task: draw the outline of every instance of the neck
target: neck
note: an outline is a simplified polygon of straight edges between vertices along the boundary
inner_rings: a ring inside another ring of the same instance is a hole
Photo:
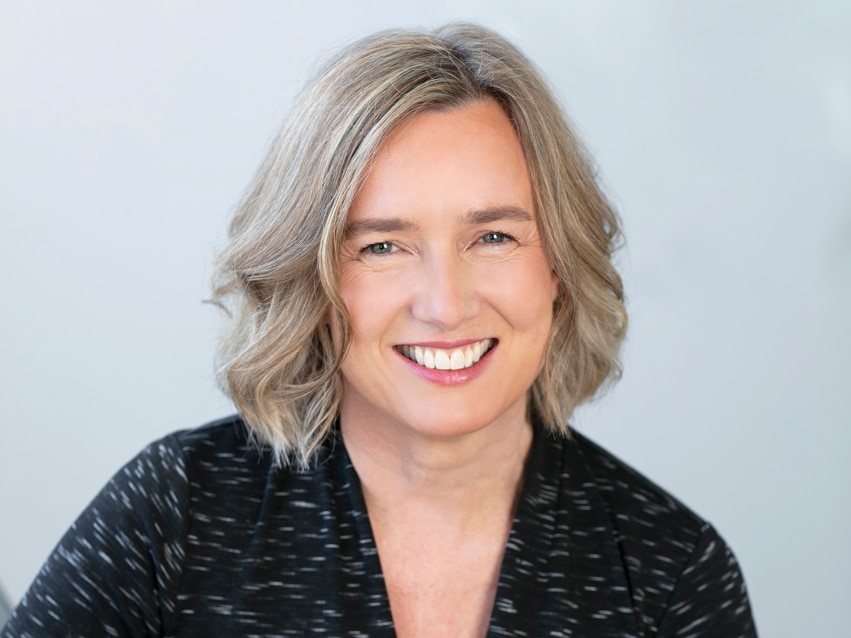
[[[359,476],[371,518],[387,515],[438,518],[456,526],[481,520],[482,515],[495,516],[504,520],[512,517],[522,480],[526,457],[532,442],[532,429],[526,418],[524,405],[518,412],[475,431],[447,436],[423,434],[398,425],[383,423],[381,419],[372,420],[348,419],[345,411],[341,412],[341,429],[348,453]]]

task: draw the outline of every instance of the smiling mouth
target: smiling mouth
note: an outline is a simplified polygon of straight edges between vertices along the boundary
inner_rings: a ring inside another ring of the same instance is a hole
[[[476,364],[497,342],[493,339],[486,339],[465,346],[451,349],[446,349],[408,345],[396,346],[396,350],[410,360],[426,368],[442,370],[459,370],[469,368]]]

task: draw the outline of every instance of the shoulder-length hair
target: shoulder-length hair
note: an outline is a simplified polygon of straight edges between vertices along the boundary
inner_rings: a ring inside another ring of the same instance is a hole
[[[324,64],[303,90],[234,214],[227,243],[218,258],[214,279],[214,299],[231,310],[231,328],[219,345],[218,378],[256,437],[272,446],[279,461],[306,465],[337,417],[342,389],[339,367],[351,338],[350,324],[338,290],[339,256],[349,207],[380,145],[400,123],[426,111],[447,110],[484,99],[497,100],[513,122],[526,156],[536,201],[539,228],[551,265],[560,282],[547,355],[531,391],[530,409],[550,430],[568,432],[567,420],[577,405],[595,395],[604,383],[620,376],[619,350],[627,324],[621,279],[611,260],[620,240],[619,219],[598,185],[594,168],[548,86],[531,62],[505,38],[479,25],[453,23],[433,32],[385,31],[353,43]],[[338,313],[343,337],[335,345],[327,324],[329,313]]]

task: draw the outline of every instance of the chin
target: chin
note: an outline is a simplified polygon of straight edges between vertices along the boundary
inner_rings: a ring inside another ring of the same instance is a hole
[[[496,427],[510,423],[515,411],[513,410],[486,414],[472,411],[464,413],[454,409],[449,408],[441,410],[435,410],[424,418],[410,419],[408,423],[409,427],[418,434],[422,436],[447,439],[464,436],[485,430],[492,426]],[[517,411],[518,415],[526,415],[524,410]]]

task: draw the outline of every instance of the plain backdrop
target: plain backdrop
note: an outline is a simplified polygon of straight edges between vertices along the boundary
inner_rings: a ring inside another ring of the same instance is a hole
[[[233,410],[212,382],[212,355],[220,319],[206,303],[211,253],[224,237],[227,219],[294,94],[321,56],[358,36],[390,26],[436,26],[453,18],[479,21],[513,38],[548,76],[600,165],[602,179],[624,218],[628,244],[620,257],[632,313],[623,380],[608,397],[576,413],[576,425],[689,504],[718,527],[735,551],[745,572],[759,629],[764,636],[848,636],[847,606],[851,596],[851,208],[851,2],[836,2],[524,1],[200,2],[105,3],[80,0],[73,2],[4,2],[0,8],[0,509],[0,583],[16,602],[60,536],[108,478],[146,443],[175,429],[191,427]]]

